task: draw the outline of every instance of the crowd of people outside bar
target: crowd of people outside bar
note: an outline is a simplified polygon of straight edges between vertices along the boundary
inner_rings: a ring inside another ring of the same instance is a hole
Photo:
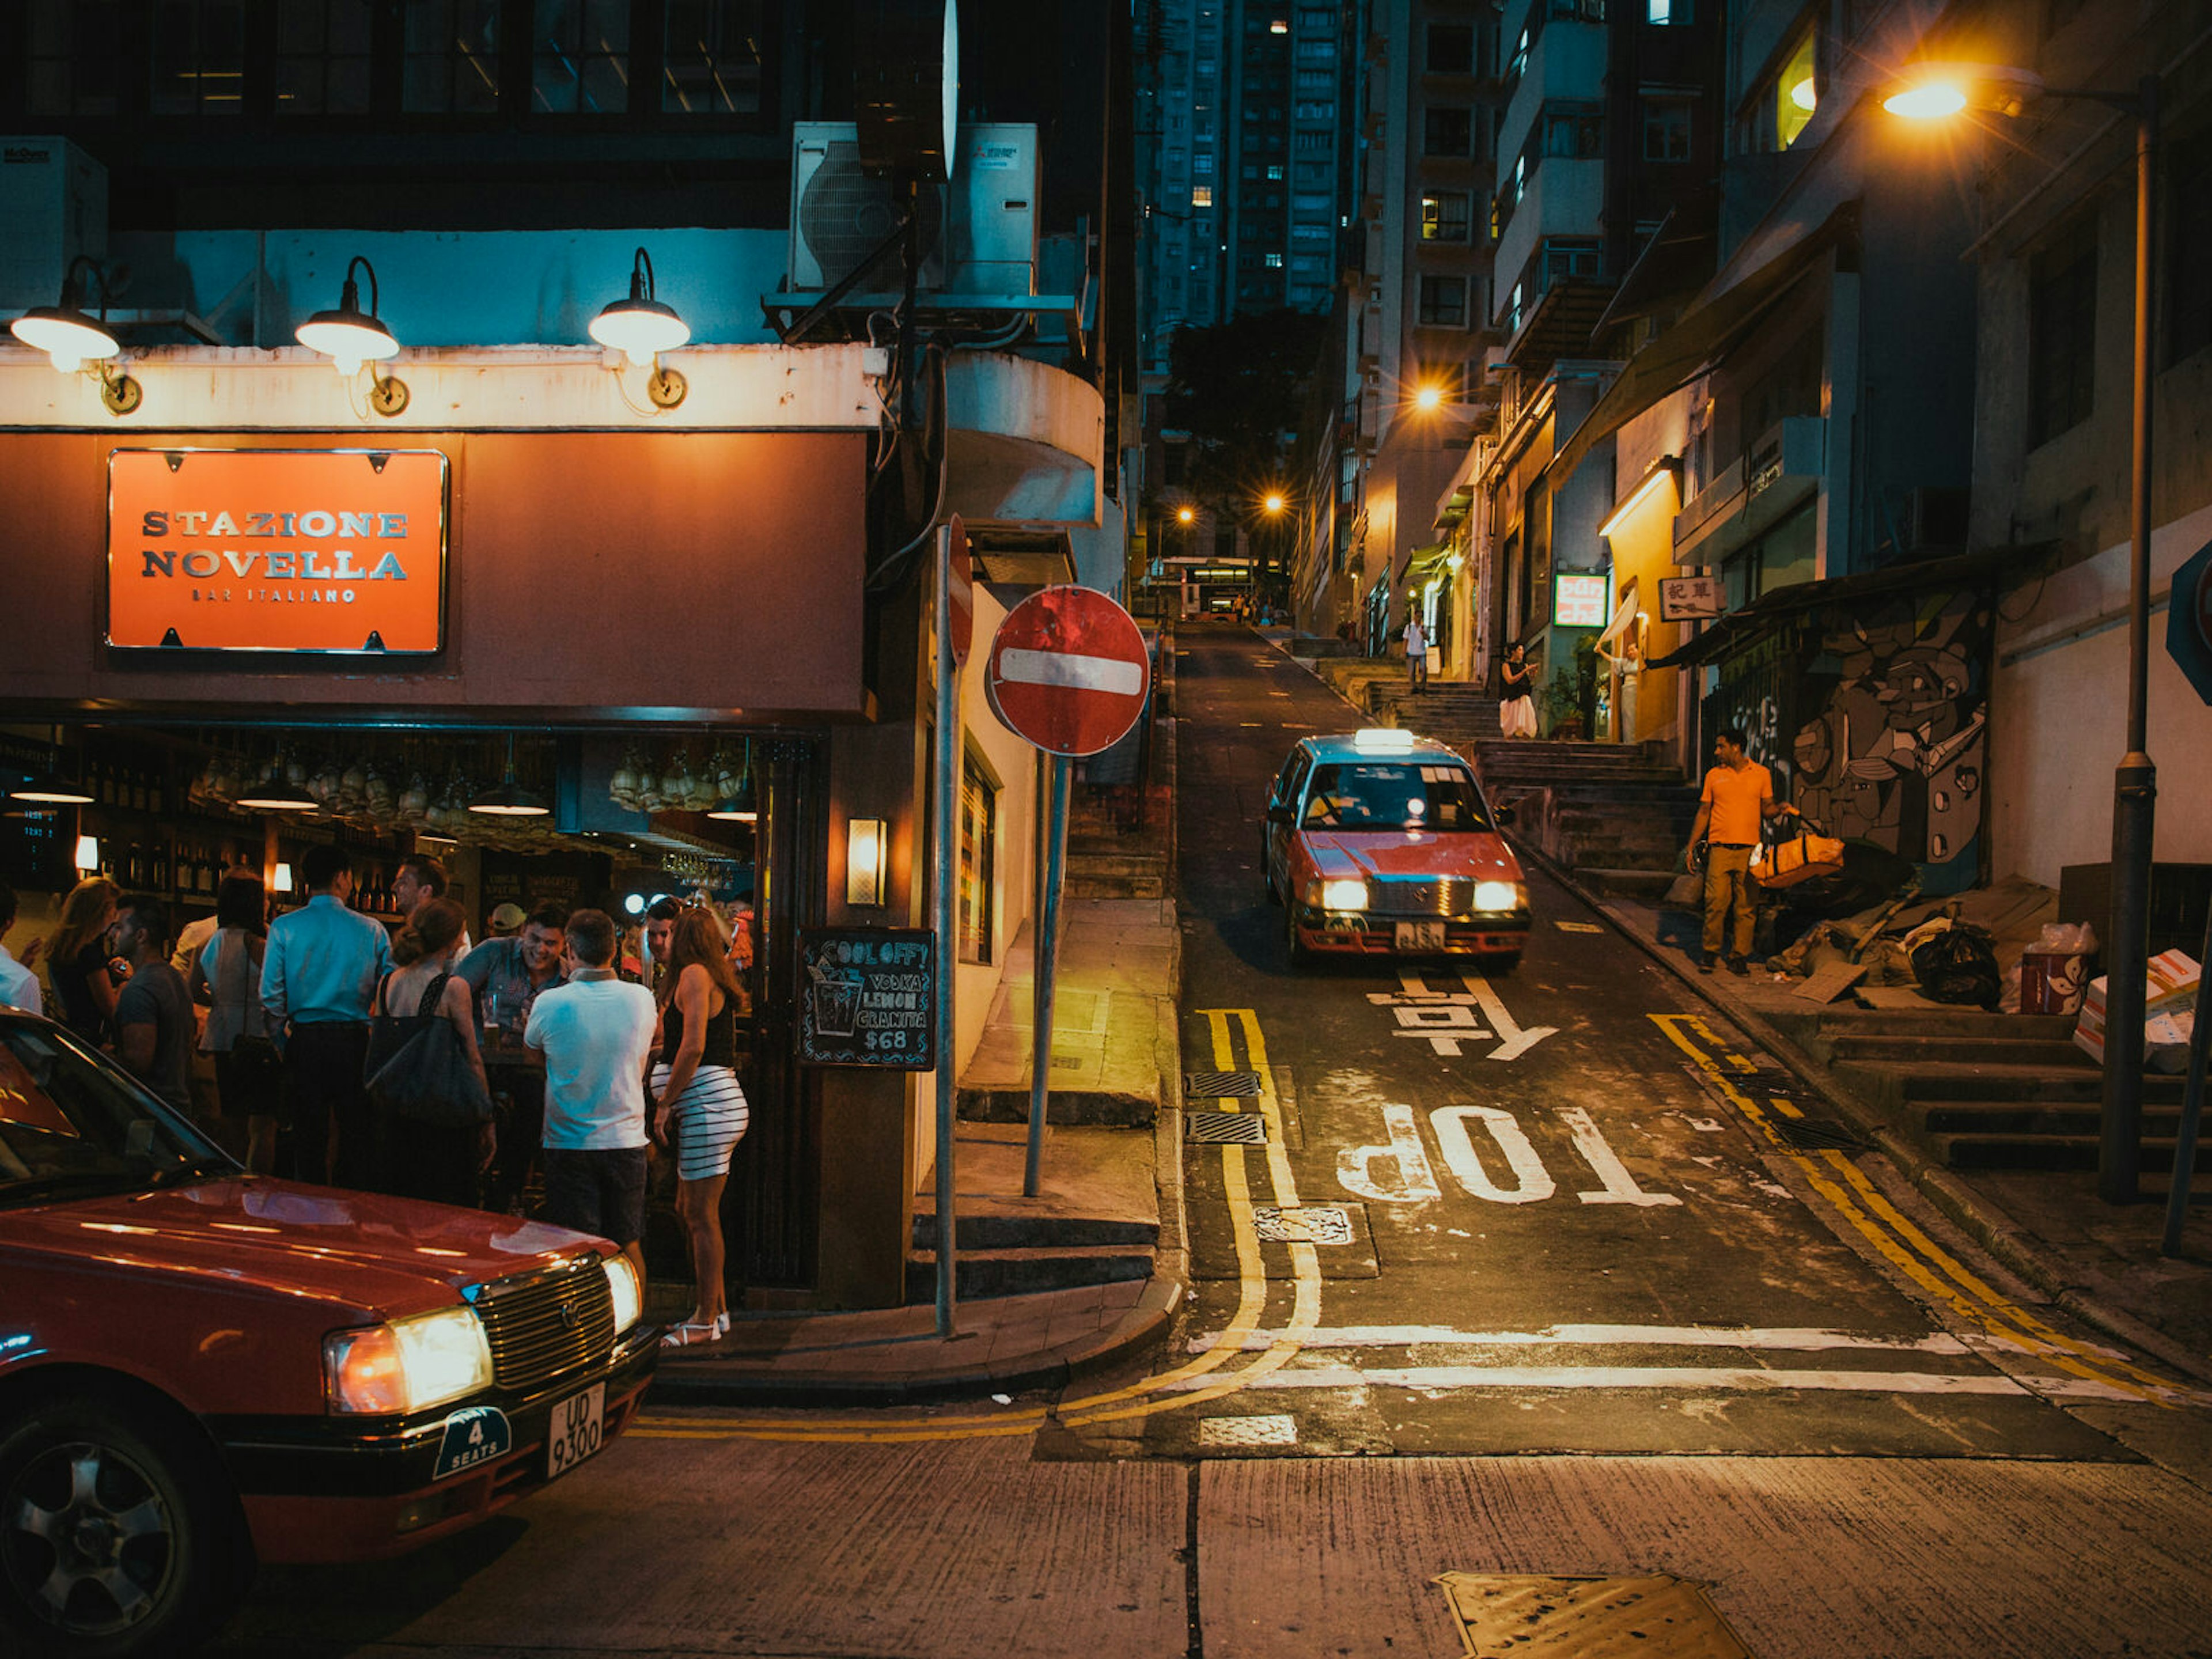
[[[441,864],[421,854],[401,860],[390,888],[401,920],[396,933],[351,907],[356,875],[345,848],[317,845],[299,863],[304,902],[270,920],[264,882],[243,866],[224,872],[211,915],[175,929],[168,904],[94,875],[68,894],[52,933],[0,957],[0,1005],[47,1013],[114,1057],[161,1098],[230,1138],[250,1173],[520,1214],[613,1239],[644,1273],[642,1246],[652,1158],[662,1159],[698,1280],[697,1307],[669,1336],[676,1346],[714,1342],[728,1332],[720,1208],[731,1158],[747,1124],[739,1022],[750,1010],[742,977],[752,962],[751,909],[658,898],[643,919],[634,951],[606,911],[501,903],[484,918],[489,937],[475,945]],[[459,1106],[432,1121],[384,1108],[373,1081],[398,1045],[433,1026],[455,1057],[459,1097],[482,1096],[482,1111]],[[16,896],[0,886],[0,937],[15,921]],[[203,1057],[200,1100],[194,1101],[194,1051]]]

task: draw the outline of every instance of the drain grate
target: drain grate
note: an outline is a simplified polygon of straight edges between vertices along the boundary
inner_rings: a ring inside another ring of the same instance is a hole
[[[1265,1145],[1267,1141],[1266,1120],[1258,1113],[1196,1111],[1187,1115],[1187,1139],[1195,1143],[1215,1144]]]
[[[1331,1206],[1297,1207],[1257,1205],[1253,1206],[1255,1230],[1261,1241],[1330,1245],[1351,1244],[1355,1239],[1351,1218],[1341,1206]]]
[[[1259,1073],[1252,1071],[1212,1071],[1185,1073],[1184,1091],[1186,1098],[1257,1097],[1261,1091]]]
[[[1802,1150],[1862,1150],[1866,1143],[1850,1130],[1833,1121],[1808,1118],[1790,1118],[1776,1113],[1767,1120],[1782,1139]]]

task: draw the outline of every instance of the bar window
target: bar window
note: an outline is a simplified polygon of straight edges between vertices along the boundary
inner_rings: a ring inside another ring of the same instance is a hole
[[[498,0],[420,0],[407,6],[404,13],[403,109],[411,112],[466,114],[495,113],[499,102],[500,9]]]
[[[540,114],[621,115],[629,105],[628,0],[540,0],[536,8],[532,58],[532,110]]]
[[[281,0],[276,16],[276,111],[279,115],[356,114],[370,111],[373,45],[372,0]]]
[[[963,759],[957,897],[959,956],[962,961],[987,963],[993,960],[996,843],[998,827],[997,790],[969,757]]]
[[[728,0],[666,0],[664,14],[665,46],[660,106],[665,113],[681,115],[756,114],[763,108],[762,5]]]
[[[241,112],[244,87],[245,24],[243,0],[163,0],[152,11],[151,110],[155,115],[234,116]]]

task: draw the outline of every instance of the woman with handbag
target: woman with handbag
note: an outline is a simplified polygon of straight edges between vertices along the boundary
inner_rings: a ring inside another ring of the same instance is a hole
[[[189,986],[194,1001],[208,1008],[199,1049],[213,1055],[221,1114],[246,1125],[246,1167],[259,1176],[272,1173],[283,1091],[282,1061],[271,1040],[259,994],[266,940],[265,893],[258,876],[243,869],[227,872],[216,895],[216,932],[191,963]]]
[[[393,970],[380,982],[372,1003],[369,1051],[364,1072],[374,1127],[374,1190],[477,1208],[479,1177],[492,1164],[496,1147],[492,1102],[477,1038],[471,990],[453,972],[465,928],[464,913],[453,901],[438,898],[422,905],[392,940]]]

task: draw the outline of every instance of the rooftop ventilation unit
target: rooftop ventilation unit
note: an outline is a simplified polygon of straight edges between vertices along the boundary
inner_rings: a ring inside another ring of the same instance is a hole
[[[1026,295],[1034,293],[1036,253],[1037,131],[1033,125],[976,124],[959,127],[951,183],[920,187],[922,259],[917,286],[927,295]],[[789,252],[789,287],[800,293],[832,288],[890,235],[902,211],[902,187],[862,172],[856,126],[850,123],[794,123]],[[861,293],[896,293],[904,283],[895,250],[860,284]]]

